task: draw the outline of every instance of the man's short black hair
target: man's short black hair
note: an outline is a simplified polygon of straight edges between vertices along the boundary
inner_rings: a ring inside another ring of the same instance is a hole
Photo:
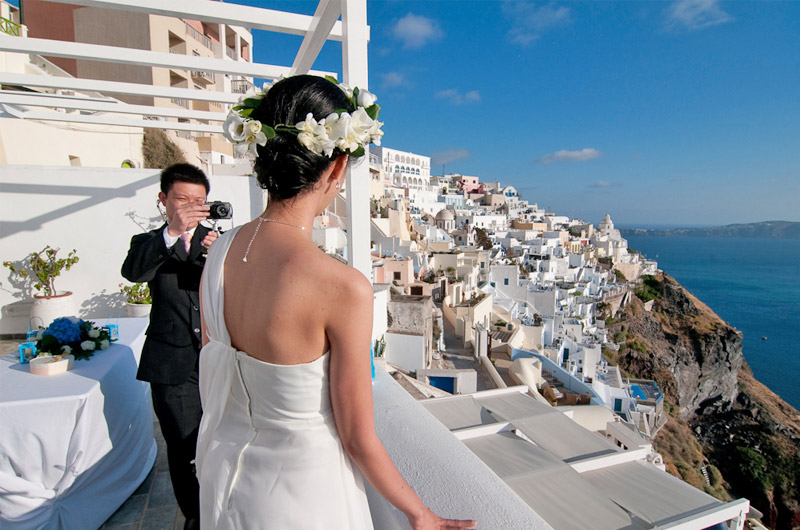
[[[175,181],[204,185],[207,196],[210,191],[210,182],[202,170],[194,165],[186,163],[178,163],[163,170],[160,175],[160,184],[161,190],[164,194],[168,194]]]

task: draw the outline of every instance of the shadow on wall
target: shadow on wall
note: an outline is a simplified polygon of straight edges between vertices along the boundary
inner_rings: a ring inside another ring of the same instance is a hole
[[[25,231],[35,231],[41,229],[44,224],[93,207],[97,205],[114,199],[135,197],[138,190],[157,184],[160,180],[159,173],[155,174],[119,187],[66,186],[38,184],[16,183],[3,183],[1,189],[4,194],[26,194],[38,196],[44,198],[48,196],[83,196],[83,199],[22,221],[0,221],[0,237],[6,237]]]
[[[125,215],[127,217],[140,228],[142,232],[149,232],[161,226],[166,220],[165,212],[158,216],[146,217],[140,215],[134,210],[128,210]],[[160,202],[156,200],[156,208],[159,208]]]
[[[121,317],[126,317],[125,310],[125,295],[117,292],[113,293],[108,293],[106,289],[102,289],[99,293],[92,293],[90,298],[82,302],[81,307],[81,314],[90,319],[103,318],[113,315],[118,315]],[[105,321],[96,323],[99,325],[106,325]]]

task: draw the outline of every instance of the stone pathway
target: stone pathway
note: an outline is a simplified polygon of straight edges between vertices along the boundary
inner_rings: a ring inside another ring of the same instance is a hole
[[[131,496],[102,526],[101,530],[182,530],[185,519],[178,508],[169,476],[166,452],[166,446],[158,423],[154,416],[154,434],[158,449],[157,457],[153,468],[145,480]],[[0,343],[0,356],[17,350],[19,340],[10,340],[2,339]]]

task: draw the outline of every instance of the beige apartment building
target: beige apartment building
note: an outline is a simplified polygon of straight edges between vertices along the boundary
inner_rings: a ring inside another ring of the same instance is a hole
[[[252,62],[253,39],[249,30],[241,27],[109,8],[87,7],[36,0],[21,0],[21,18],[27,29],[28,37],[113,46],[200,57]],[[125,82],[188,89],[244,93],[253,87],[252,78],[211,72],[57,57],[46,58],[75,78]],[[189,162],[198,163],[198,158],[206,164],[234,163],[234,153],[231,145],[218,134],[171,130],[166,133],[181,147]],[[224,105],[216,102],[122,94],[116,98],[129,104],[162,107],[182,108],[195,111],[224,112]],[[184,118],[165,118],[174,121],[189,121]]]

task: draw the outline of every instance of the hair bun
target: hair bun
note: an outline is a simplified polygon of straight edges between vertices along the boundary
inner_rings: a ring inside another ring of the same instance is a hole
[[[286,200],[310,188],[317,182],[324,171],[341,152],[334,151],[334,158],[317,154],[302,146],[295,135],[280,132],[263,146],[258,146],[254,169],[259,185],[268,191],[271,200]],[[308,113],[320,119],[340,109],[353,110],[350,101],[341,89],[332,83],[320,77],[301,75],[284,79],[272,86],[266,96],[251,114],[251,118],[270,125],[281,124],[295,124],[304,120]]]

